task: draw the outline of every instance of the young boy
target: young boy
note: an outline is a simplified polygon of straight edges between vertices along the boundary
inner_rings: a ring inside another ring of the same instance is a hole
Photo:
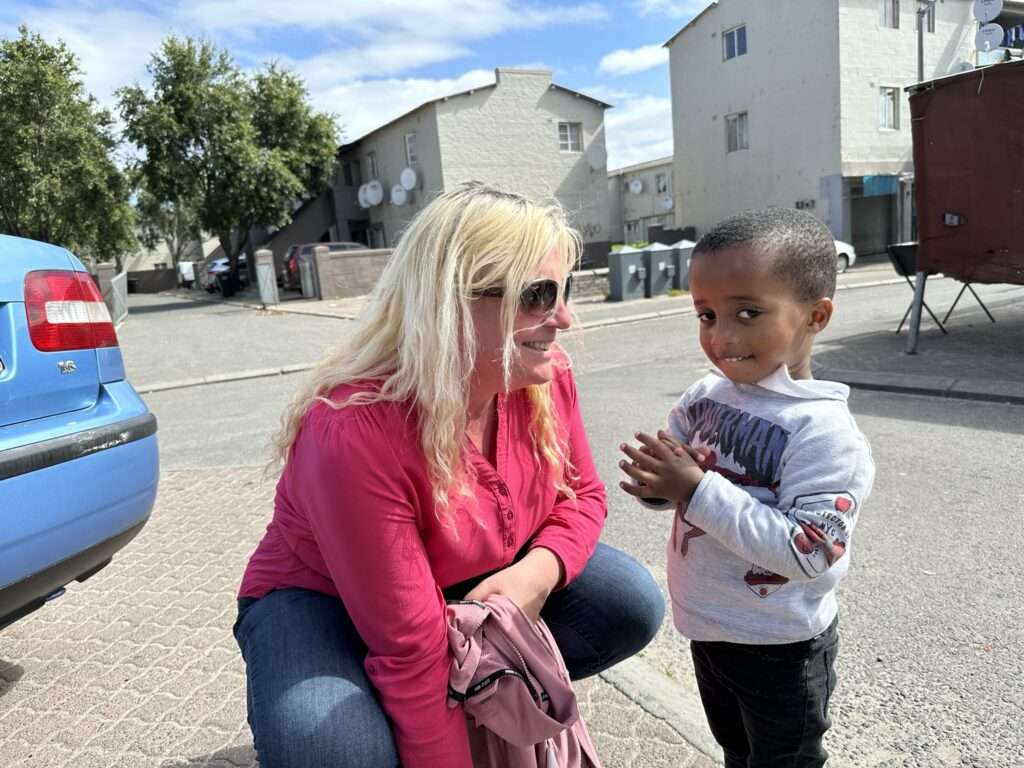
[[[630,460],[620,463],[630,479],[621,488],[655,506],[677,508],[668,553],[668,578],[676,628],[689,639],[698,686],[711,730],[724,750],[726,768],[822,766],[828,757],[821,740],[829,727],[828,702],[836,682],[834,667],[838,641],[835,587],[848,570],[851,533],[875,478],[870,449],[848,410],[846,385],[811,379],[811,343],[831,319],[836,280],[836,253],[830,231],[810,214],[782,208],[745,212],[716,226],[695,246],[688,275],[703,350],[716,370],[689,388],[669,415],[669,432],[636,435],[642,447],[620,446]]]

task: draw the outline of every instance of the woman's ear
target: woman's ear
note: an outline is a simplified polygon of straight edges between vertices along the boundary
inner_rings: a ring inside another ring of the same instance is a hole
[[[823,297],[813,302],[811,306],[808,318],[808,330],[812,333],[817,334],[824,330],[829,323],[833,313],[834,307],[832,299],[828,297]]]

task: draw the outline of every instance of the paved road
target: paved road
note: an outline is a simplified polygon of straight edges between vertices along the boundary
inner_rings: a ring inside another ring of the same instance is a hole
[[[229,637],[232,594],[246,557],[266,524],[273,486],[261,473],[267,437],[301,374],[155,392],[146,398],[159,417],[163,473],[156,513],[138,540],[94,580],[0,635],[0,752],[5,766],[247,766],[253,763],[244,720],[244,685],[241,666]],[[1020,766],[1024,752],[1021,733],[1024,626],[1018,617],[1024,558],[1014,543],[1022,534],[1024,407],[857,391],[851,407],[874,446],[879,478],[857,534],[852,573],[843,588],[843,646],[830,745],[836,766]],[[680,391],[704,369],[690,319],[684,316],[588,331],[577,340],[576,356],[584,408],[599,470],[612,490],[617,477],[615,445],[635,428],[658,424]],[[129,368],[165,381],[185,364],[200,375],[313,357],[320,343],[343,331],[343,321],[230,313],[220,304],[136,314],[120,332]],[[706,758],[681,740],[677,712],[663,721],[646,715],[628,696],[641,700],[645,691],[620,678],[583,684],[580,696],[607,766],[709,766]],[[903,285],[841,294],[841,311],[823,346],[823,357],[872,333],[890,332],[911,293]],[[639,509],[613,489],[606,540],[635,554],[664,583],[665,515]],[[658,676],[657,686],[685,702],[694,689],[685,645],[667,624],[640,663]],[[222,342],[190,354],[178,340]],[[971,309],[959,321],[968,328]]]

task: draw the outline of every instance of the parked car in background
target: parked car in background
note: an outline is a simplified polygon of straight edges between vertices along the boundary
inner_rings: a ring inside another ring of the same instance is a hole
[[[95,282],[77,258],[63,248],[0,234],[0,546],[0,629],[62,594],[67,583],[86,580],[111,562],[111,558],[137,535],[150,517],[156,495],[159,473],[155,418],[127,380],[115,328]]]
[[[837,273],[843,273],[855,263],[857,256],[856,252],[852,245],[843,241],[835,240],[834,242],[837,254]]]
[[[327,247],[330,253],[354,250],[364,250],[369,247],[363,243],[343,241],[321,242],[295,244],[289,246],[284,259],[284,269],[282,277],[282,288],[301,291],[300,262],[311,260],[316,247],[321,246]]]
[[[220,257],[209,262],[206,267],[204,286],[206,291],[210,293],[221,292],[221,284],[218,280],[218,275],[227,275],[231,269],[228,257]],[[238,256],[238,275],[242,285],[246,284],[248,280],[247,255],[243,253]]]

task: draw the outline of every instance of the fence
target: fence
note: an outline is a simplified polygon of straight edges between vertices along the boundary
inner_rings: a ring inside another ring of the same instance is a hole
[[[110,284],[110,290],[106,300],[115,326],[120,325],[126,318],[128,314],[127,281],[127,272],[123,271],[112,278]]]

